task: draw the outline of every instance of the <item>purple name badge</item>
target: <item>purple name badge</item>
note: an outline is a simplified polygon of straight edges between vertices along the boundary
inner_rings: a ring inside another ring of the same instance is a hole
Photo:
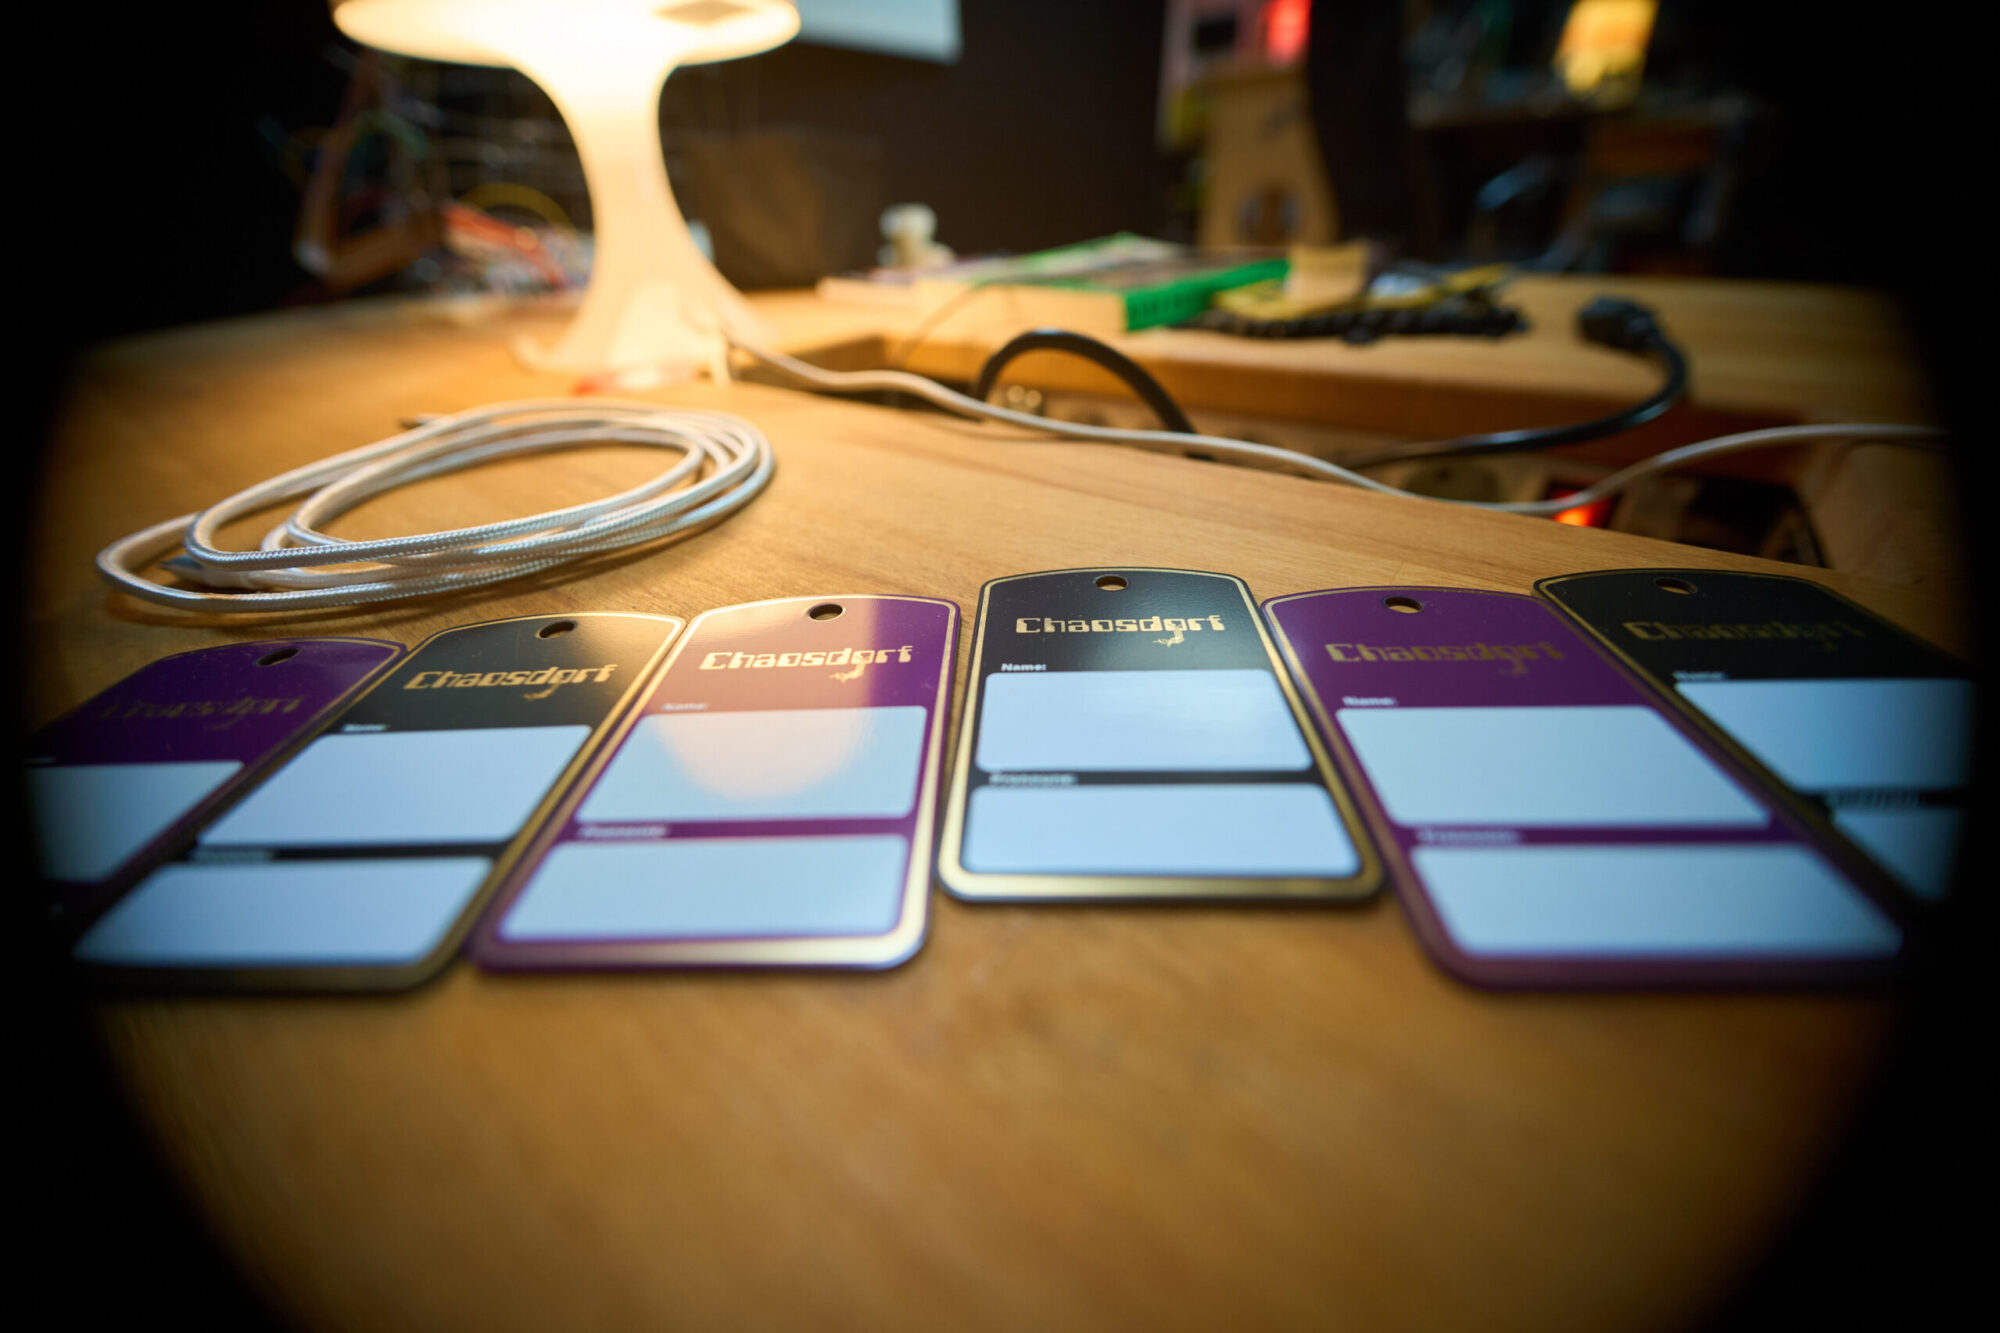
[[[475,959],[495,970],[708,966],[891,966],[908,958],[923,940],[943,726],[955,653],[958,608],[949,601],[899,596],[844,596],[776,600],[710,611],[696,618],[661,674],[513,872],[471,944]]]
[[[76,941],[71,957],[98,984],[144,989],[391,990],[416,985],[447,966],[512,860],[659,666],[682,622],[669,617],[619,613],[519,616],[435,633],[320,722],[314,733],[200,828],[177,856],[151,870]]]
[[[79,924],[112,900],[353,691],[404,652],[397,643],[359,638],[314,638],[234,643],[172,655],[142,668],[36,733],[26,745],[26,780],[41,872],[58,890],[52,911]]]
[[[1315,719],[1372,813],[1417,931],[1438,962],[1467,981],[1506,987],[1733,984],[1856,979],[1888,971],[1902,954],[1905,934],[1869,866],[1813,839],[1804,825],[1716,744],[1669,712],[1550,608],[1531,596],[1466,590],[1374,588],[1309,593],[1269,600],[1265,607],[1290,668],[1310,698]]]

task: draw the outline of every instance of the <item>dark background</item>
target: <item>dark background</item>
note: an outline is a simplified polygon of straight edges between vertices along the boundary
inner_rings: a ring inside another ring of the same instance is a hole
[[[294,128],[331,122],[347,78],[323,51],[340,40],[318,0],[211,0],[199,5],[121,7],[114,15],[74,3],[17,26],[11,101],[12,366],[27,416],[15,425],[29,472],[69,355],[79,345],[130,332],[273,308],[299,296],[308,279],[288,255],[298,196],[256,134],[260,116]],[[1909,303],[1949,421],[1967,424],[1987,333],[1979,273],[1987,111],[1974,108],[1982,47],[1939,8],[1889,4],[1812,6],[1664,0],[1662,58],[1704,62],[1778,108],[1780,135],[1744,206],[1728,261],[1736,274],[1886,285]],[[1121,230],[1158,231],[1173,180],[1152,147],[1163,7],[1103,0],[963,0],[964,60],[953,67],[796,45],[668,91],[668,130],[687,120],[810,126],[879,140],[890,197],[932,203],[945,240],[962,250],[1029,249]],[[1987,910],[1966,906],[1913,995],[1913,1018],[1854,1139],[1784,1242],[1719,1320],[1718,1328],[1941,1326],[1963,1288],[1991,1162],[1986,1135],[1973,1139],[1963,1067],[1986,1063],[1993,1032],[1966,970]],[[161,1172],[108,1084],[78,1007],[26,950],[26,903],[17,893],[10,937],[10,1018],[16,1031],[10,1199],[19,1302],[63,1308],[65,1326],[93,1327],[171,1313],[219,1329],[268,1320]]]
[[[34,257],[23,276],[42,313],[36,340],[60,348],[120,333],[272,308],[306,292],[310,278],[289,256],[299,197],[259,132],[260,121],[293,130],[334,120],[348,75],[329,49],[353,51],[319,0],[211,0],[195,7],[134,7],[113,25],[80,5],[54,17],[10,97],[15,101],[14,222]],[[1035,249],[1126,229],[1156,235],[1169,226],[1173,175],[1153,142],[1165,6],[1109,0],[965,0],[961,7],[964,54],[955,66],[796,43],[755,58],[678,72],[662,100],[666,135],[779,126],[866,138],[880,148],[889,199],[926,201],[940,216],[940,237],[963,253]],[[1971,62],[1947,30],[1901,18],[1895,5],[1844,7],[1664,0],[1648,80],[1745,92],[1772,108],[1770,138],[1738,204],[1724,263],[1731,275],[1902,286],[1923,284],[1956,213],[1978,182],[1971,86],[1952,71]],[[1513,30],[1522,61],[1561,24],[1562,3],[1520,0]],[[1398,6],[1378,0],[1320,0],[1320,30],[1365,29]],[[499,72],[516,104],[555,115],[530,83]],[[1359,71],[1368,52],[1335,48],[1331,66]]]

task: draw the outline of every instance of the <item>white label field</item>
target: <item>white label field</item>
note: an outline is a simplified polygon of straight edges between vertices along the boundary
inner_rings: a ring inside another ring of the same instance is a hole
[[[512,838],[591,732],[585,725],[426,731],[321,736],[201,836],[207,846],[362,846],[500,842]]]
[[[636,725],[580,809],[578,818],[592,822],[863,818],[900,818],[913,808],[928,710],[913,705],[892,707],[674,713],[648,716]]]
[[[1392,819],[1407,826],[1762,826],[1770,820],[1767,810],[1653,709],[1640,706],[1343,709],[1335,715]]]
[[[1678,691],[1791,786],[1808,791],[1831,791],[1846,788],[1950,789],[1969,781],[1972,745],[1974,690],[1970,681],[1946,679],[1853,679],[1849,680],[1765,680],[1679,683]]]
[[[76,956],[88,962],[127,966],[389,965],[415,963],[435,948],[491,868],[484,857],[284,861],[239,865],[174,864],[155,872],[95,924],[76,946]]]
[[[1258,669],[1018,673],[988,676],[975,761],[985,772],[1157,772],[1186,771],[1288,772],[1306,769],[1312,761],[1274,674]]]
[[[1049,873],[1169,876],[1338,877],[1355,874],[1361,862],[1326,790],[1314,783],[1280,783],[1121,785],[1042,787],[979,787],[970,798],[964,865],[981,873]]]
[[[29,768],[26,775],[37,845],[44,873],[57,880],[89,882],[105,878],[243,767],[237,760],[171,763],[76,765]]]
[[[1466,952],[1485,955],[1772,956],[1807,954],[1873,959],[1893,954],[1901,942],[1900,928],[1814,852],[1797,845],[1709,846],[1660,845],[1599,847],[1417,848],[1411,860],[1454,939]]]
[[[754,838],[698,838],[645,843],[564,843],[549,856],[502,923],[499,934],[507,940],[563,940],[877,935],[893,929],[899,914],[909,847],[900,835]]]

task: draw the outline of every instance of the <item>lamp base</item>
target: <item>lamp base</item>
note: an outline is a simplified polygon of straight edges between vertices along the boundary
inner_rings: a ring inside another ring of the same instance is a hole
[[[554,102],[577,146],[595,221],[594,255],[587,295],[572,325],[550,346],[516,345],[518,357],[534,369],[617,374],[693,363],[726,373],[727,334],[761,341],[763,329],[744,300],[698,249],[672,197],[658,128],[661,86],[679,64],[732,58],[773,47],[797,32],[797,11],[778,0],[736,0],[732,4],[689,3],[657,8],[648,0],[604,0],[586,6],[533,0],[473,4],[468,0],[348,0],[334,12],[342,28],[368,42],[446,59],[511,64],[532,79]]]
[[[616,287],[593,280],[584,303],[568,327],[550,341],[522,335],[511,344],[517,360],[530,369],[585,373],[611,373],[673,367],[710,368],[727,365],[728,331],[748,340],[768,343],[765,326],[738,293],[726,287],[726,298],[706,288],[718,281],[711,269],[699,274],[652,273],[632,285]]]

